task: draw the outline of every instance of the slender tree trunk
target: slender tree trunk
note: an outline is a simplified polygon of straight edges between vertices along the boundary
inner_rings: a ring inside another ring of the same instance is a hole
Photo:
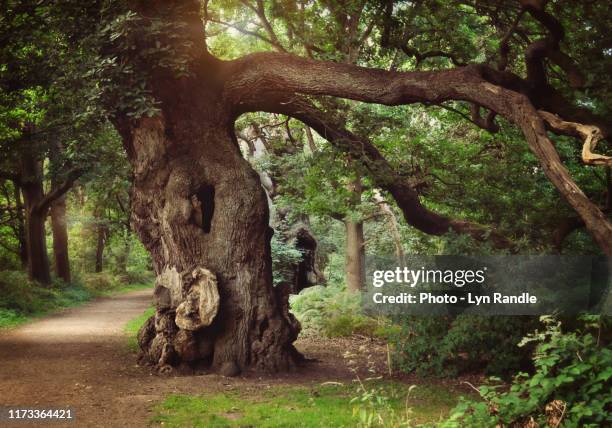
[[[68,246],[68,236],[66,216],[66,196],[62,195],[52,203],[50,212],[51,216],[51,223],[53,239],[53,251],[55,272],[57,276],[67,283],[71,282],[71,276]]]
[[[23,178],[22,189],[25,201],[26,223],[26,237],[28,260],[28,272],[30,279],[35,280],[43,284],[50,284],[51,280],[50,269],[47,251],[45,227],[45,221],[47,213],[47,209],[41,209],[41,203],[44,197],[44,190],[42,178],[42,163],[29,153],[22,154],[22,166],[21,170]]]
[[[311,128],[305,124],[304,128],[306,136],[307,146],[310,152],[311,153],[315,153],[317,150],[316,143],[315,143]]]
[[[344,223],[346,227],[346,253],[345,260],[346,282],[346,287],[350,292],[357,293],[363,289],[365,282],[365,277],[364,250],[365,244],[363,236],[363,221],[356,222],[345,219]]]
[[[131,240],[130,242],[131,236],[129,230],[126,230],[123,239],[123,250],[117,260],[118,266],[118,270],[122,273],[127,273],[127,269],[131,248]]]
[[[344,220],[346,232],[345,270],[347,285],[347,290],[351,292],[358,292],[362,290],[365,284],[365,242],[363,228],[363,224],[362,220],[356,221],[350,218]],[[358,177],[349,184],[348,189],[351,192],[352,202],[355,206],[361,199],[362,187],[360,178]]]
[[[101,222],[104,220],[98,219],[99,224],[97,226],[97,238],[95,260],[95,272],[98,273],[102,272],[103,268],[104,250],[107,237],[107,229],[106,225]]]
[[[68,236],[66,216],[66,193],[63,193],[51,202],[50,208],[51,224],[53,240],[53,246],[54,268],[57,276],[67,283],[71,282],[71,276],[68,245]],[[52,150],[50,150],[49,157],[52,166],[59,170],[61,164],[59,157],[63,150],[63,146],[56,142],[52,146]],[[63,184],[55,177],[51,179],[52,192]]]

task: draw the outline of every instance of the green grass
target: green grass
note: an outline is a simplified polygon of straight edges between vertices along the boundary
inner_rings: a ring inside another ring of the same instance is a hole
[[[358,395],[356,385],[330,386],[315,385],[310,387],[306,386],[281,386],[268,389],[258,389],[258,395],[249,394],[244,392],[231,392],[198,396],[182,395],[172,395],[155,407],[152,422],[168,427],[242,427],[249,426],[261,428],[273,427],[353,427],[359,424],[359,406],[350,400]],[[419,385],[412,391],[406,405],[408,386],[395,382],[377,382],[376,387],[395,392],[389,395],[387,410],[380,410],[386,421],[390,419],[389,408],[398,417],[405,418],[407,405],[411,410],[408,417],[415,424],[435,422],[446,416],[458,401],[459,394],[439,385]]]
[[[121,285],[115,288],[108,290],[101,291],[99,294],[101,296],[112,296],[120,294],[128,293],[129,292],[143,289],[152,288],[151,283],[135,283],[131,284]]]
[[[133,351],[137,351],[138,349],[137,335],[140,328],[146,321],[149,317],[155,314],[155,308],[150,306],[144,313],[137,317],[127,322],[124,327],[124,331],[128,336],[128,345],[129,349]]]

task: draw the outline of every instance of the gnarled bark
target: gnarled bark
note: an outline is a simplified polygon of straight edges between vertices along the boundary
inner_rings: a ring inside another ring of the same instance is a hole
[[[141,240],[152,255],[158,278],[156,289],[157,310],[153,333],[142,332],[141,346],[148,360],[164,368],[183,364],[208,366],[224,375],[235,375],[248,368],[270,371],[286,370],[294,365],[296,353],[291,344],[297,336],[298,324],[288,313],[272,285],[270,242],[271,233],[268,224],[268,205],[258,175],[242,157],[228,117],[224,117],[222,107],[209,103],[210,95],[176,81],[171,91],[185,103],[180,106],[169,102],[160,117],[142,119],[121,128],[134,170],[132,197],[132,223]],[[202,275],[215,279],[219,297],[218,304],[213,303],[215,292],[204,293],[199,279]],[[201,312],[204,306],[217,307],[217,311]],[[164,292],[170,282],[173,293]],[[193,109],[187,115],[186,108]]]

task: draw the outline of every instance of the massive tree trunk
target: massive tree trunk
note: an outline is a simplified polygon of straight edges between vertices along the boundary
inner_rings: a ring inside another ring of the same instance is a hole
[[[71,282],[71,276],[68,247],[68,236],[66,216],[66,196],[62,195],[51,204],[51,223],[53,239],[53,252],[55,272],[57,276],[67,283]]]
[[[235,375],[244,370],[277,371],[292,368],[299,355],[292,345],[299,331],[299,323],[288,313],[285,295],[273,287],[272,278],[268,203],[258,175],[241,155],[234,130],[235,112],[222,96],[223,82],[222,64],[206,52],[199,2],[135,2],[136,9],[148,20],[152,15],[171,22],[177,20],[185,24],[174,40],[163,39],[163,43],[176,43],[176,50],[189,56],[189,74],[178,78],[176,71],[154,66],[149,67],[149,88],[161,111],[154,116],[135,119],[119,114],[115,119],[133,169],[132,197],[132,227],[151,254],[157,276],[155,288],[156,314],[140,332],[139,342],[145,358],[165,370],[170,366],[207,366],[223,375]]]
[[[146,247],[152,254],[158,278],[156,284],[157,310],[154,335],[140,342],[149,359],[161,365],[203,361],[211,364],[213,369],[227,375],[233,375],[249,367],[272,371],[289,369],[293,362],[293,349],[291,345],[297,334],[297,323],[282,311],[272,284],[270,242],[271,232],[268,226],[268,207],[266,197],[257,174],[241,156],[229,119],[220,115],[216,105],[203,105],[202,99],[184,103],[198,108],[189,115],[176,113],[167,117],[140,120],[127,141],[135,174],[132,199],[134,227]],[[202,272],[210,272],[217,281],[209,281],[210,287],[219,289],[217,306],[202,314],[205,302],[195,304],[184,313],[180,309],[192,300],[199,302],[205,297],[201,284]],[[186,97],[190,88],[175,88]]]
[[[43,284],[49,284],[51,281],[50,269],[47,251],[45,227],[45,221],[47,213],[47,209],[43,207],[44,191],[42,177],[42,163],[29,153],[24,153],[21,160],[22,188],[25,204],[26,222],[26,237],[28,260],[28,272],[30,279],[37,281]]]
[[[268,226],[268,203],[257,174],[241,155],[233,131],[232,120],[204,89],[200,79],[197,88],[178,81],[163,90],[172,92],[180,104],[166,102],[161,116],[142,119],[122,131],[134,172],[132,199],[134,229],[152,256],[157,276],[155,294],[158,308],[154,319],[141,331],[140,342],[145,358],[162,367],[183,363],[211,365],[212,369],[226,375],[235,375],[248,368],[271,371],[285,370],[291,367],[297,354],[291,344],[297,336],[299,326],[278,297],[272,285],[270,242],[271,230]]]

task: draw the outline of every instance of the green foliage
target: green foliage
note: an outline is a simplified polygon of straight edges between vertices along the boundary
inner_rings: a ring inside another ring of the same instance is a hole
[[[272,265],[273,273],[273,282],[275,286],[285,283],[291,282],[293,278],[295,270],[295,266],[302,260],[302,253],[291,243],[285,240],[278,234],[274,234],[271,240]]]
[[[14,327],[27,321],[28,317],[12,309],[0,308],[0,328],[9,328]]]
[[[132,270],[130,269],[123,273],[119,273],[118,276],[120,280],[123,284],[139,284],[152,283],[155,277],[153,271],[147,270],[138,270],[136,269]]]
[[[372,337],[384,335],[387,331],[384,327],[387,325],[381,320],[373,319],[362,314],[359,294],[346,292],[333,287],[316,286],[305,289],[298,295],[290,296],[290,306],[292,312],[300,322],[302,327],[302,334],[307,335],[320,334],[326,337],[344,337],[356,334]]]
[[[488,374],[506,375],[522,367],[528,355],[528,349],[520,348],[516,346],[527,331],[529,331],[532,320],[524,317],[489,317],[469,315],[460,315],[456,317],[424,317],[410,316],[397,320],[402,329],[389,337],[394,347],[394,358],[396,366],[406,372],[415,372],[419,375],[430,375],[446,377],[472,371],[483,371]]]
[[[119,278],[113,275],[109,272],[101,272],[99,273],[89,273],[83,275],[83,280],[87,285],[91,289],[95,291],[110,290],[116,288],[120,285]]]
[[[355,334],[372,337],[377,333],[378,324],[376,320],[359,314],[341,313],[339,314],[335,314],[330,317],[325,319],[323,325],[323,334],[328,337],[345,337]]]
[[[57,289],[53,288],[52,289],[42,288],[29,280],[26,273],[18,271],[5,271],[0,273],[0,307],[13,310],[23,314],[28,314],[39,313],[45,311],[49,302],[54,301],[57,296]]]
[[[353,406],[353,415],[359,419],[358,426],[367,428],[379,426],[384,427],[402,427],[411,426],[413,410],[408,405],[411,393],[416,386],[412,384],[406,391],[402,390],[401,392],[394,388],[384,384],[378,383],[371,384],[360,380],[356,395],[350,401]],[[405,399],[406,404],[405,408],[398,411],[393,405],[394,402],[401,399]]]
[[[598,316],[581,316],[581,327],[574,331],[563,331],[561,323],[551,316],[540,317],[545,329],[529,335],[521,342],[521,346],[531,343],[537,344],[533,359],[535,374],[518,373],[508,391],[498,385],[480,387],[480,392],[485,402],[477,402],[466,400],[456,407],[445,426],[456,426],[457,422],[464,426],[510,426],[533,421],[541,426],[593,427],[610,425],[612,421],[610,410],[612,403],[612,351],[607,344],[601,343],[603,319]]]
[[[291,311],[296,317],[302,326],[302,330],[301,334],[316,334],[322,331],[324,323],[324,311],[326,306],[329,301],[333,300],[336,293],[330,289],[323,286],[314,286],[303,290],[297,295],[290,296],[290,303]]]

